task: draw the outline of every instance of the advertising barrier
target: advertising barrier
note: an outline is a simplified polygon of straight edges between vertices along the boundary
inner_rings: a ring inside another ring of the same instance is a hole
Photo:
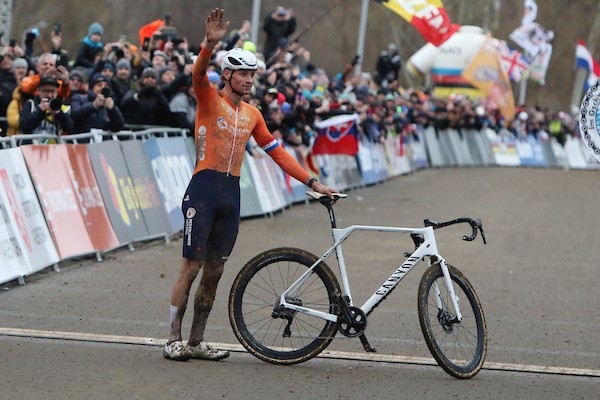
[[[118,246],[118,241],[110,225],[99,190],[95,180],[85,145],[31,145],[22,147],[21,149],[41,203],[51,234],[61,259],[112,249]]]
[[[194,166],[191,161],[185,137],[175,137],[173,138],[156,138],[145,141],[144,146],[146,153],[160,193],[162,197],[162,201],[169,218],[170,226],[169,232],[173,233],[178,231],[182,228],[184,220],[181,210],[181,203],[191,177],[193,172]]]
[[[0,283],[22,277],[55,264],[59,261],[58,253],[51,237],[20,149],[14,148],[10,149],[0,150]]]
[[[149,236],[152,237],[164,236],[168,239],[168,235],[172,232],[171,225],[160,191],[145,150],[143,142],[135,140],[120,142],[120,146],[123,154],[129,176],[131,181],[137,198],[140,203],[139,207],[142,211],[143,217]]]
[[[144,217],[142,209],[142,204],[153,202],[152,197],[139,199],[136,189],[136,185],[130,174],[119,142],[108,141],[87,146],[90,159],[106,208],[112,226],[120,244],[129,244],[133,242],[150,236]],[[159,193],[154,193],[156,198]],[[161,205],[159,197],[158,202]]]

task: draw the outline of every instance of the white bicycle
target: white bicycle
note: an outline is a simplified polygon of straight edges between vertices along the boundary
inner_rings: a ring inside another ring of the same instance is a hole
[[[437,363],[448,373],[457,378],[470,378],[477,374],[483,365],[487,351],[487,329],[481,304],[471,284],[459,270],[448,264],[438,252],[434,229],[465,222],[472,227],[472,234],[462,239],[473,242],[479,232],[486,243],[481,221],[470,218],[463,218],[442,222],[426,220],[424,228],[413,228],[355,225],[343,229],[337,228],[333,207],[335,201],[347,195],[338,195],[334,200],[310,190],[308,195],[322,203],[329,212],[334,244],[320,257],[298,248],[275,248],[257,255],[242,268],[232,286],[229,298],[229,317],[234,332],[241,344],[252,354],[262,360],[276,364],[297,364],[315,357],[328,346],[338,331],[346,337],[358,337],[367,352],[374,352],[365,335],[368,316],[393,290],[404,277],[422,260],[427,260],[429,266],[421,278],[418,291],[418,316],[426,343]],[[341,244],[355,231],[397,232],[410,235],[415,245],[414,252],[404,254],[407,258],[361,307],[357,307],[353,302]],[[342,285],[325,262],[335,251]]]

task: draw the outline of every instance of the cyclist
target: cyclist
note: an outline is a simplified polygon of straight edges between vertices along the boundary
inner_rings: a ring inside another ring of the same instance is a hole
[[[227,31],[230,22],[223,22],[224,10],[213,9],[206,21],[206,38],[193,69],[193,87],[198,100],[195,125],[196,166],[182,203],[184,219],[183,257],[179,274],[172,291],[170,311],[170,335],[163,351],[164,358],[181,361],[196,358],[219,360],[228,357],[229,352],[213,348],[204,341],[205,326],[214,301],[218,283],[224,269],[224,264],[231,252],[238,233],[240,217],[240,197],[239,178],[247,141],[251,135],[285,172],[314,190],[332,197],[336,190],[320,183],[309,175],[279,144],[270,133],[259,110],[242,100],[250,92],[258,63],[253,53],[239,48],[232,49],[224,55],[221,67],[224,90],[218,91],[210,84],[207,71],[213,49]],[[194,300],[194,312],[191,331],[187,344],[182,342],[181,327],[192,283],[203,266],[203,271]]]

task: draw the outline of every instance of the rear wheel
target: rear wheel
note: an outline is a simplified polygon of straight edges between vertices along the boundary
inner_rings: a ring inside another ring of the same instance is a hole
[[[420,282],[418,294],[418,311],[420,323],[426,342],[432,354],[440,366],[448,373],[457,378],[470,378],[477,374],[483,365],[487,351],[487,331],[483,311],[478,298],[472,286],[465,276],[457,269],[447,264],[448,268],[455,295],[456,295],[462,316],[462,320],[458,322],[452,303],[450,293],[439,264],[436,264],[426,270]]]
[[[276,248],[260,254],[246,264],[238,274],[232,286],[229,298],[229,317],[234,332],[241,344],[252,354],[262,360],[276,364],[294,364],[306,361],[316,356],[327,347],[337,332],[336,323],[279,307],[280,295],[311,266],[318,260],[316,256],[303,250],[292,248]],[[335,276],[325,263],[320,263],[287,302],[327,313],[336,314],[336,294],[340,294],[340,288]]]

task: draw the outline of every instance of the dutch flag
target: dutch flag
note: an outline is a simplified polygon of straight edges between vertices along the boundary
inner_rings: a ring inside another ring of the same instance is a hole
[[[593,85],[600,77],[600,65],[594,58],[584,42],[580,38],[578,40],[576,51],[576,67],[584,69],[588,72],[588,76],[584,84],[584,91],[587,91],[589,87]]]

